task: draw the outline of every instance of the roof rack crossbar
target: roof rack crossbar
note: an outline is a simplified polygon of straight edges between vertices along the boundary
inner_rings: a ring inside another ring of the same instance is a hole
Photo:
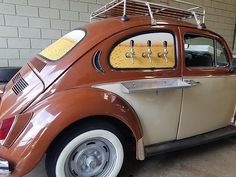
[[[171,6],[157,3],[150,2],[139,0],[113,0],[104,6],[92,13],[91,12],[90,20],[92,21],[97,19],[97,20],[111,17],[122,16],[121,20],[125,21],[128,20],[128,15],[137,15],[150,16],[152,25],[156,25],[158,17],[162,17],[160,16],[175,18],[179,20],[184,20],[193,18],[194,19],[196,23],[198,28],[206,27],[205,26],[205,8],[202,6],[192,3],[181,0],[172,0],[172,1],[189,7],[185,9]]]

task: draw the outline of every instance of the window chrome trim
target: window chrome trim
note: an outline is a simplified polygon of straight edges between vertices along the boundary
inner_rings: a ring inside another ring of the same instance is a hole
[[[208,38],[213,40],[214,50],[214,66],[189,66],[191,67],[186,66],[186,61],[184,57],[185,66],[186,68],[195,69],[193,68],[199,69],[197,68],[212,69],[217,69],[217,68],[221,69],[228,68],[230,65],[230,60],[227,52],[225,48],[224,44],[222,44],[222,42],[217,39],[217,38],[210,35],[204,34],[193,32],[186,32],[183,34],[184,40],[184,45],[185,43],[185,36],[188,35],[195,35],[201,37]],[[216,63],[217,62],[216,59],[216,52],[217,42],[221,44],[224,50],[224,52],[227,58],[228,65],[224,66],[217,66]],[[184,55],[185,53],[185,47],[184,49]]]
[[[230,65],[230,61],[226,50],[225,47],[219,40],[215,39],[214,42],[215,40],[214,44],[215,42],[215,68],[228,68]],[[219,43],[222,47],[224,51],[224,55],[226,56],[227,64],[226,66],[221,66],[217,65],[217,43]]]

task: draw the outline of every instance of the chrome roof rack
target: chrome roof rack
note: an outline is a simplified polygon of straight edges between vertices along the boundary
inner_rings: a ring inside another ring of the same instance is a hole
[[[186,5],[184,6],[189,7],[184,9],[167,5],[139,0],[114,0],[109,3],[92,13],[91,14],[90,18],[91,22],[94,20],[105,19],[105,18],[121,16],[123,21],[129,20],[128,19],[128,15],[133,15],[150,16],[152,25],[157,25],[157,21],[158,17],[167,17],[174,18],[180,20],[194,19],[196,23],[198,28],[205,28],[205,8],[202,6],[192,3],[180,0],[171,0],[171,1],[176,3],[180,6]]]

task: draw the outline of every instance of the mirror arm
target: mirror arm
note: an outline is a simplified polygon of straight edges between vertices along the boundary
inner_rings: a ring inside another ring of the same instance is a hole
[[[231,66],[230,66],[228,71],[230,72],[228,73],[233,73],[235,70],[235,68]]]
[[[236,58],[234,58],[230,61],[229,72],[231,73],[235,72],[236,68],[236,66],[234,66],[234,59],[236,62]]]

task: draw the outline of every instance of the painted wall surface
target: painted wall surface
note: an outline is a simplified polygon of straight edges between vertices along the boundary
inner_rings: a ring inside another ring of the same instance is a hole
[[[89,22],[89,14],[111,0],[0,0],[0,67],[13,66],[22,66],[33,56],[62,36],[73,29],[77,28]],[[236,13],[236,0],[189,0],[187,1],[198,3],[206,6],[207,14],[207,22],[206,20],[207,27],[224,36],[224,37],[232,49],[233,43],[233,37],[235,25]],[[169,0],[161,0],[165,3]],[[172,5],[171,1],[168,2]]]

